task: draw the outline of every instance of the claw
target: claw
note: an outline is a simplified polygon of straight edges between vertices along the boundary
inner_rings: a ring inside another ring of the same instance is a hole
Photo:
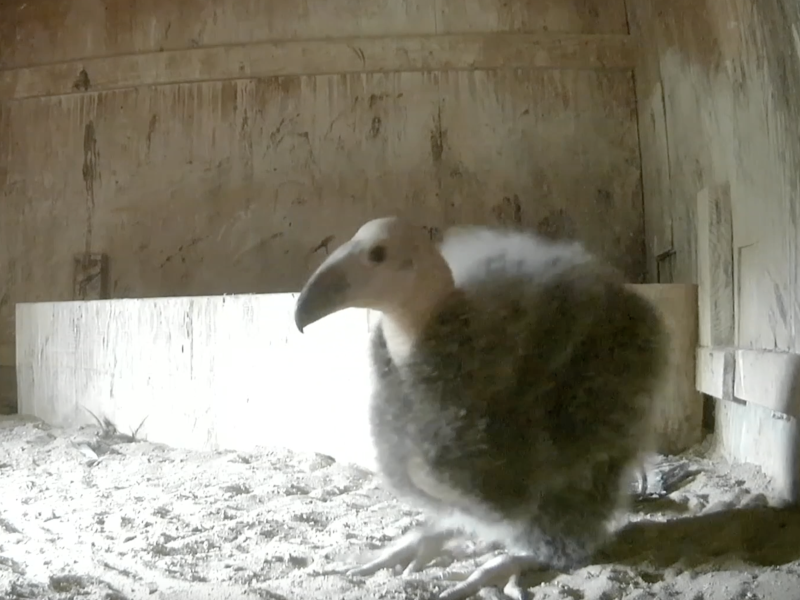
[[[353,568],[346,573],[350,576],[366,576],[371,575],[384,568],[403,568],[403,576],[420,571],[434,559],[439,556],[446,542],[453,537],[453,533],[448,531],[434,531],[424,528],[419,528],[407,533],[387,548],[375,559],[359,567]]]
[[[485,588],[505,583],[504,590],[505,594],[516,600],[526,600],[528,596],[527,592],[520,586],[519,577],[523,571],[542,567],[538,560],[528,555],[501,555],[490,560],[478,568],[466,579],[460,583],[446,590],[439,595],[438,600],[466,600]]]

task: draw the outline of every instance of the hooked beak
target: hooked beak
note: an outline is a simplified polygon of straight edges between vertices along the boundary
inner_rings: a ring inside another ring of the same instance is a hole
[[[348,294],[350,287],[343,261],[347,255],[349,248],[342,246],[327,258],[310,277],[297,299],[294,317],[297,328],[302,334],[305,327],[331,314],[347,307]]]

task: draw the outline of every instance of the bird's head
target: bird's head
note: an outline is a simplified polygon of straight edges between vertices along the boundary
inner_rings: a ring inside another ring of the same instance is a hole
[[[300,294],[295,307],[295,322],[300,333],[307,326],[335,312],[348,308],[362,308],[375,310],[404,322],[421,318],[426,309],[440,297],[453,288],[453,280],[448,266],[429,234],[424,228],[397,217],[386,217],[370,221],[363,225],[350,240],[338,247],[311,275]]]

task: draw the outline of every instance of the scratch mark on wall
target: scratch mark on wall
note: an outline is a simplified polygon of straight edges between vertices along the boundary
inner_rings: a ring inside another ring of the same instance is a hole
[[[365,55],[362,49],[358,47],[350,46],[348,47],[354,52],[361,62],[361,67],[366,67],[366,62]]]
[[[152,137],[155,131],[158,121],[158,114],[152,114],[150,118],[148,126],[148,130],[146,138],[146,152],[149,156],[152,141]]]
[[[183,245],[179,246],[176,252],[167,256],[161,263],[161,268],[165,267],[169,263],[176,257],[180,257],[181,262],[185,264],[186,262],[185,252],[195,246],[203,239],[199,237],[194,237],[187,243]],[[201,260],[202,263],[202,257]]]
[[[373,117],[370,129],[368,136],[373,139],[379,135],[381,129],[382,121],[380,117],[377,116]]]
[[[438,165],[441,161],[443,154],[447,131],[442,128],[442,110],[440,105],[434,117],[434,125],[430,134],[430,144],[432,160],[435,165]]]
[[[438,242],[442,242],[442,237],[440,228],[435,226],[427,226],[422,226],[427,232],[431,241]]]
[[[329,253],[329,246],[331,242],[335,239],[335,235],[329,235],[322,239],[318,245],[312,249],[312,254],[317,252],[323,248],[327,256]]]
[[[271,143],[273,147],[277,147],[284,139],[285,135],[282,131],[283,126],[286,122],[286,118],[281,118],[281,119],[277,126],[268,136]]]
[[[378,102],[380,102],[387,98],[390,95],[385,93],[379,94],[374,93],[369,95],[368,102],[368,106],[371,110]]]
[[[85,253],[90,253],[92,248],[93,220],[95,204],[95,193],[94,184],[99,176],[97,168],[99,155],[97,149],[97,144],[93,120],[89,120],[84,129],[84,157],[82,169],[82,174],[85,186],[86,194],[85,213]]]

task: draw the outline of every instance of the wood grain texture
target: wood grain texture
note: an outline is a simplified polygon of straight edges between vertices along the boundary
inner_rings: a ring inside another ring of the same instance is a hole
[[[459,222],[517,222],[553,235],[584,237],[592,248],[619,266],[635,282],[642,276],[641,197],[632,81],[629,73],[605,71],[516,70],[499,72],[370,74],[276,78],[160,87],[10,103],[7,139],[0,160],[8,170],[0,230],[5,252],[0,254],[1,272],[10,272],[9,303],[0,309],[2,340],[12,340],[13,302],[72,298],[72,254],[87,251],[106,253],[112,266],[110,297],[294,291],[329,251],[369,218],[388,213],[408,214],[425,224],[438,227]]]
[[[20,305],[18,316],[19,413],[36,416],[57,427],[93,423],[92,413],[109,418],[123,432],[138,430],[143,439],[179,447],[207,450],[228,449],[246,451],[266,444],[301,451],[324,452],[340,460],[374,468],[367,410],[370,390],[368,336],[365,310],[342,311],[300,334],[291,319],[296,298],[293,294],[279,294],[27,304]]]
[[[771,358],[750,363],[741,359],[727,369],[714,368],[707,352],[725,354],[725,348],[704,348],[698,363],[698,386],[723,394],[723,382],[708,382],[712,375],[725,378],[730,394],[717,403],[716,440],[728,459],[758,463],[790,496],[797,495],[798,468],[796,416],[761,406],[790,410],[794,357],[800,349],[800,179],[796,173],[800,158],[800,52],[797,41],[800,24],[800,4],[791,0],[630,0],[627,5],[632,32],[642,38],[642,63],[635,68],[641,132],[648,266],[664,251],[660,238],[670,230],[673,253],[672,274],[676,281],[695,282],[716,278],[724,289],[730,258],[716,264],[705,259],[714,241],[701,223],[704,215],[698,212],[697,194],[724,182],[730,199],[735,331],[733,342],[737,353],[763,352]],[[724,291],[723,327],[713,335],[730,343],[730,292]],[[734,379],[747,400],[736,397]],[[652,133],[664,122],[665,136]],[[713,334],[705,327],[704,342]],[[705,313],[712,310],[706,301]]]
[[[539,0],[512,4],[497,0],[344,0],[334,6],[323,0],[141,0],[68,0],[56,2],[10,0],[0,3],[0,98],[0,181],[3,193],[0,216],[0,344],[14,345],[14,303],[72,299],[75,254],[106,254],[110,267],[107,293],[113,298],[294,291],[325,255],[367,219],[386,214],[406,214],[435,229],[461,222],[520,224],[554,236],[581,237],[635,281],[643,279],[643,219],[634,89],[630,68],[635,57],[622,0]]]
[[[296,450],[320,452],[370,468],[375,466],[367,409],[373,381],[369,357],[370,310],[351,309],[334,314],[299,333],[292,318],[296,294],[239,295],[20,304],[18,312],[18,361],[20,413],[36,416],[55,426],[69,427],[93,422],[90,412],[110,418],[123,433],[140,427],[140,436],[153,442],[205,450],[230,449],[245,451],[258,445],[271,444]],[[679,342],[671,347],[669,362],[681,386],[686,383],[687,345],[696,335],[696,320],[686,319],[687,299],[694,305],[694,286],[643,286],[633,286],[664,314]],[[662,393],[664,411],[655,424],[659,449],[682,448],[696,435],[700,421],[686,418],[695,411],[686,397],[673,397],[680,389],[668,386]]]
[[[734,312],[735,288],[734,284],[733,233],[730,194],[730,187],[727,183],[702,189],[697,196],[697,266],[700,334],[699,343],[703,346],[733,346],[735,342],[735,321]]]
[[[774,352],[758,350],[736,350],[735,355],[735,372],[734,395],[737,399],[765,407],[777,413],[796,419],[800,416],[800,354],[784,352]]]
[[[714,348],[710,347],[699,346],[696,353],[696,389],[704,394],[726,400],[733,400],[733,393],[735,378],[735,349],[718,347]]]
[[[636,46],[628,35],[530,34],[505,33],[501,34],[469,34],[289,41],[169,51],[102,58],[89,58],[78,61],[0,71],[0,100],[13,100],[165,84],[234,80],[278,76],[431,71],[464,71],[523,68],[590,69],[633,69]]]
[[[784,352],[716,347],[698,347],[697,352],[697,390],[720,399],[756,405],[766,408],[787,418],[800,418],[800,354]]]
[[[651,258],[664,250],[655,240],[671,227],[674,244],[676,281],[697,282],[697,194],[704,188],[727,182],[730,190],[735,270],[737,346],[790,351],[800,350],[800,287],[798,283],[800,240],[800,182],[795,165],[800,164],[800,136],[795,135],[800,122],[800,58],[795,35],[800,22],[800,6],[786,0],[768,0],[756,3],[745,0],[637,0],[628,2],[632,31],[642,38],[642,63],[636,70],[642,138],[646,213],[648,217],[647,249]],[[646,109],[664,102],[666,135],[646,139],[647,118],[657,118],[658,109]],[[658,185],[668,173],[669,193]],[[649,209],[658,202],[664,206],[660,212]],[[668,151],[665,156],[661,143],[666,138]]]
[[[265,42],[362,37],[499,32],[577,34],[628,34],[623,0],[533,0],[512,3],[494,0],[341,0],[335,3],[324,0],[241,0],[230,2],[215,0],[69,0],[50,2],[42,0],[4,0],[0,5],[0,68],[14,68],[102,57]]]
[[[670,181],[669,141],[658,53],[654,47],[658,25],[657,14],[651,10],[651,4],[628,0],[629,7],[628,11],[631,33],[640,41],[641,47],[637,55],[637,63],[635,69],[635,84],[639,135],[641,154],[647,277],[648,282],[659,282],[659,258],[674,250],[673,245],[671,219],[672,191]]]
[[[695,372],[697,340],[697,286],[690,284],[647,284],[630,286],[654,305],[660,312],[670,338],[670,344],[666,377],[657,397],[655,416],[656,430],[654,451],[664,454],[677,454],[685,451],[702,441],[703,401],[695,386]]]
[[[728,461],[758,465],[766,476],[770,477],[774,492],[778,497],[790,503],[796,503],[800,495],[800,480],[798,476],[799,469],[796,441],[800,433],[797,421],[755,404],[717,400],[715,409],[716,417],[716,446],[720,455]]]

